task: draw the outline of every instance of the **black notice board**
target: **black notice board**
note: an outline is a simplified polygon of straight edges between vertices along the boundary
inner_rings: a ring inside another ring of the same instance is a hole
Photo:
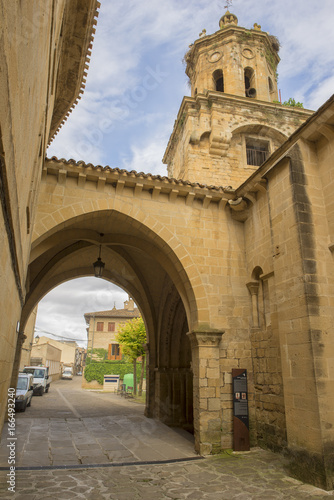
[[[233,448],[236,451],[246,451],[250,449],[249,440],[249,425],[248,402],[247,373],[247,369],[232,369],[233,397],[233,425],[234,429]]]

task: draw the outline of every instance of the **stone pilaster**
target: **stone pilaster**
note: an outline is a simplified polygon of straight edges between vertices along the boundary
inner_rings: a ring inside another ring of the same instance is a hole
[[[144,413],[146,417],[151,418],[153,417],[154,409],[154,399],[155,395],[154,390],[155,386],[154,381],[154,366],[149,365],[152,361],[150,358],[150,344],[146,343],[143,347],[144,347],[146,359],[146,404]]]
[[[259,282],[249,282],[248,284],[247,282],[247,287],[250,293],[252,302],[252,324],[253,328],[258,328],[259,326],[259,317],[258,302]]]
[[[195,449],[199,454],[204,455],[220,452],[221,446],[221,413],[220,390],[221,383],[219,359],[220,352],[219,347],[223,332],[199,332],[193,331],[188,333],[192,348],[193,390],[194,400],[193,404],[194,408],[194,419]]]

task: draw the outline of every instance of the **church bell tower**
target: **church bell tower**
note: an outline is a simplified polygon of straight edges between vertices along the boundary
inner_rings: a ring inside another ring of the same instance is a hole
[[[277,38],[261,30],[261,26],[255,23],[252,29],[239,27],[237,17],[227,11],[219,22],[219,31],[209,36],[204,29],[185,55],[186,73],[190,80],[191,96],[183,99],[163,160],[167,164],[168,176],[205,184],[237,187],[249,177],[287,138],[312,112],[299,108],[289,108],[278,103],[277,74],[279,43]]]

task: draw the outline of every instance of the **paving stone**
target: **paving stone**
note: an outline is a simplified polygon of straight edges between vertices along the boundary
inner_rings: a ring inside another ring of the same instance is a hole
[[[260,449],[252,449],[251,453],[224,454],[200,460],[161,464],[139,465],[119,465],[141,460],[154,460],[194,457],[193,437],[187,433],[174,431],[159,423],[148,425],[141,409],[129,402],[122,402],[122,411],[130,415],[118,419],[117,415],[105,417],[84,418],[77,427],[75,419],[70,420],[58,419],[54,426],[53,416],[44,427],[42,434],[29,432],[32,425],[36,426],[36,419],[18,418],[20,429],[20,446],[27,452],[17,455],[17,466],[51,465],[55,467],[66,464],[68,469],[16,470],[16,492],[9,495],[6,485],[6,471],[0,471],[0,499],[13,500],[77,500],[172,500],[274,500],[278,499],[295,500],[318,500],[334,498],[334,492],[325,492],[287,476],[284,470],[285,458]],[[7,454],[1,442],[0,457],[7,461]],[[76,448],[82,455],[82,468],[70,468],[80,463]],[[48,442],[51,447],[50,456],[42,449]],[[110,465],[109,467],[94,467],[95,464]],[[47,419],[38,419],[43,424]]]
[[[78,448],[80,450],[90,450],[88,451],[97,450],[101,450],[101,446],[99,444],[95,443],[90,444],[84,443],[79,443],[81,442],[77,443],[76,444],[76,448]]]

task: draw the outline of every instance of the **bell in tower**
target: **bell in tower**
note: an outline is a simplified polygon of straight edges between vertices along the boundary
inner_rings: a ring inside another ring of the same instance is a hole
[[[297,108],[288,108],[278,103],[277,72],[279,44],[277,38],[261,30],[261,26],[255,23],[251,30],[238,26],[238,18],[228,11],[219,20],[219,31],[209,36],[204,29],[198,38],[189,48],[185,56],[186,73],[190,80],[191,96],[183,99],[163,160],[167,165],[169,176],[212,185],[228,185],[236,188],[250,176],[287,138],[312,112]]]

